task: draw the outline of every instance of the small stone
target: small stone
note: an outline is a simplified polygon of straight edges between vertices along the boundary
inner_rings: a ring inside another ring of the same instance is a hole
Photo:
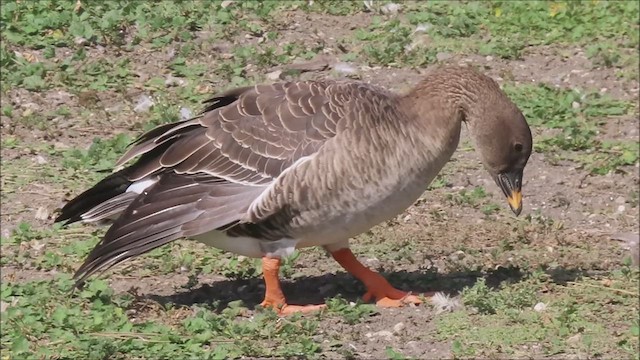
[[[154,103],[150,97],[146,95],[141,95],[138,99],[137,103],[133,110],[137,113],[145,113],[149,111],[150,109],[154,104]]]
[[[282,72],[282,70],[276,70],[267,74],[266,73],[266,78],[273,81],[282,79],[281,78]]]
[[[581,340],[581,334],[577,334],[570,337],[565,341],[569,344],[570,344],[574,345],[579,343]]]
[[[30,102],[23,104],[21,107],[27,110],[31,110],[32,113],[40,110],[40,106],[37,104],[33,102]]]
[[[358,69],[352,65],[348,63],[342,62],[338,63],[336,63],[333,67],[333,68],[337,73],[345,75],[349,75],[357,73]]]
[[[42,207],[39,207],[36,212],[35,215],[35,219],[40,220],[47,220],[49,216],[49,213],[46,208]]]
[[[385,338],[386,340],[390,340],[394,337],[392,332],[387,330],[382,330],[372,334],[372,336],[377,337]]]
[[[485,60],[488,62],[490,62],[494,60],[494,57],[489,55],[485,57]]]
[[[395,324],[393,328],[393,332],[397,334],[401,333],[405,328],[405,324],[402,322],[398,322],[400,323]]]
[[[189,108],[181,107],[180,110],[180,116],[181,120],[185,120],[190,119],[193,117],[193,113]]]
[[[38,156],[37,154],[36,159],[37,164],[42,165],[48,163],[48,162],[43,156],[39,155]]]
[[[184,85],[185,81],[183,79],[170,75],[166,78],[165,82],[165,86],[169,87],[178,85],[180,86]]]
[[[463,260],[466,255],[464,252],[464,251],[459,250],[450,255],[450,258],[453,260]]]
[[[165,54],[165,60],[167,61],[171,61],[174,57],[175,59],[176,53],[176,49],[172,47],[168,49]]]
[[[420,342],[418,341],[409,341],[405,343],[405,348],[413,352],[414,351],[419,351],[420,349]]]
[[[368,258],[364,260],[365,264],[369,267],[371,268],[375,268],[379,266],[380,264],[380,260],[374,257],[372,258]]]
[[[41,254],[43,249],[44,249],[46,244],[36,240],[32,242],[31,242],[30,246],[31,248],[36,254],[37,255]]]
[[[220,5],[223,9],[228,7],[235,3],[235,1],[231,0],[223,0]]]
[[[422,32],[426,32],[430,29],[431,29],[433,25],[429,23],[425,23],[423,24],[418,24],[415,30],[414,29],[414,33]]]
[[[624,204],[626,201],[624,197],[620,196],[615,199],[615,203],[618,204]]]
[[[624,212],[626,208],[624,205],[619,205],[617,208],[617,212],[620,213]]]
[[[401,9],[401,5],[394,3],[389,3],[381,7],[381,12],[386,15],[394,15],[398,13]]]
[[[536,312],[540,312],[545,311],[547,307],[545,303],[541,302],[537,302],[539,303],[535,304],[534,309]]]
[[[80,46],[85,45],[88,41],[88,40],[82,37],[76,37],[74,40],[74,42],[75,44]]]
[[[575,109],[579,109],[580,107],[580,103],[575,101],[573,101],[572,104],[572,108]]]

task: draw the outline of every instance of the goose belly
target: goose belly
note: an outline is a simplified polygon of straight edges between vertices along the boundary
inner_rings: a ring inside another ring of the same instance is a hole
[[[390,194],[390,195],[375,201],[365,208],[359,211],[334,217],[327,220],[316,226],[305,229],[303,234],[298,237],[301,239],[297,247],[318,246],[324,246],[336,243],[342,242],[367,231],[378,224],[388,220],[400,214],[409,207],[425,192],[428,185],[436,175],[432,176],[422,177],[418,180],[411,182],[401,189]]]

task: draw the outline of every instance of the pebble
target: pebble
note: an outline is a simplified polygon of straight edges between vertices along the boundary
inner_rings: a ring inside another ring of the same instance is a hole
[[[458,250],[450,255],[450,258],[453,260],[461,260],[467,255],[463,252],[465,251]]]
[[[535,304],[534,309],[536,312],[540,312],[545,311],[547,307],[545,303],[541,302],[537,302],[539,303]]]
[[[36,240],[30,244],[31,249],[35,251],[36,255],[37,255],[41,254],[43,249],[45,248],[46,244]]]
[[[280,78],[282,74],[282,70],[276,70],[267,74],[266,73],[266,78],[273,81],[278,80],[280,80]]]
[[[618,204],[624,204],[626,201],[624,197],[620,196],[615,199],[615,203]]]
[[[580,342],[581,338],[581,334],[577,334],[568,338],[566,341],[569,344],[576,344]]]
[[[580,103],[575,101],[573,101],[572,104],[572,108],[575,109],[579,109],[580,107]]]
[[[406,348],[412,351],[416,351],[420,350],[420,342],[418,341],[408,341],[407,343],[406,341],[405,348]]]
[[[185,120],[190,119],[193,117],[193,113],[190,109],[185,107],[181,107],[180,110],[180,114],[181,120]]]
[[[398,322],[400,323],[395,324],[393,328],[393,332],[397,334],[398,334],[404,330],[405,328],[405,324],[402,322]]]
[[[88,42],[87,39],[86,39],[82,37],[77,37],[74,39],[74,43],[77,45],[84,45]]]
[[[154,104],[153,100],[148,96],[143,94],[139,97],[136,105],[133,110],[137,113],[145,113],[149,111],[150,109]]]
[[[373,337],[379,337],[384,338],[387,340],[392,340],[393,338],[393,333],[390,331],[386,330],[382,330],[374,333],[368,333],[364,335],[370,338]]]
[[[627,208],[623,205],[619,205],[617,208],[617,212],[621,213],[625,211],[626,209]]]
[[[365,264],[369,267],[375,268],[379,266],[380,265],[380,261],[378,258],[372,257],[374,258],[367,258],[364,260]]]
[[[386,15],[394,15],[398,13],[401,9],[401,5],[396,3],[389,3],[381,7],[381,12]]]
[[[179,85],[181,86],[185,84],[185,82],[183,79],[170,75],[166,78],[165,82],[165,86],[169,87]]]
[[[358,69],[352,65],[348,63],[342,62],[338,63],[336,63],[333,67],[334,70],[339,73],[344,75],[348,75],[357,73]]]
[[[36,212],[35,215],[35,219],[38,220],[47,220],[49,216],[49,213],[46,208],[42,207],[39,207]]]
[[[37,164],[42,165],[48,163],[48,162],[43,156],[39,155],[38,156],[37,154],[36,159]]]
[[[418,24],[415,30],[414,29],[414,33],[421,32],[426,32],[433,27],[433,25],[429,23],[425,23],[421,24]]]

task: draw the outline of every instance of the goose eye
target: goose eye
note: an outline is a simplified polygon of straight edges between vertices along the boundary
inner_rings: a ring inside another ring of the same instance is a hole
[[[516,143],[514,146],[514,150],[517,152],[521,152],[523,149],[523,145],[520,143]]]

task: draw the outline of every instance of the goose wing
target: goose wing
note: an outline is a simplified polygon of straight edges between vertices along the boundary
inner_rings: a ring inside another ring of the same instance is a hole
[[[102,240],[93,250],[75,275],[79,283],[95,272],[105,270],[122,261],[149,251],[181,237],[191,236],[218,229],[225,229],[239,222],[246,222],[248,209],[276,179],[299,160],[316,153],[325,143],[339,132],[342,120],[346,118],[353,97],[360,85],[352,83],[320,82],[291,82],[234,89],[211,99],[203,114],[193,119],[160,126],[144,134],[134,141],[132,148],[115,164],[132,181],[151,179],[156,182],[138,196],[115,221]],[[135,157],[135,163],[125,167]]]

